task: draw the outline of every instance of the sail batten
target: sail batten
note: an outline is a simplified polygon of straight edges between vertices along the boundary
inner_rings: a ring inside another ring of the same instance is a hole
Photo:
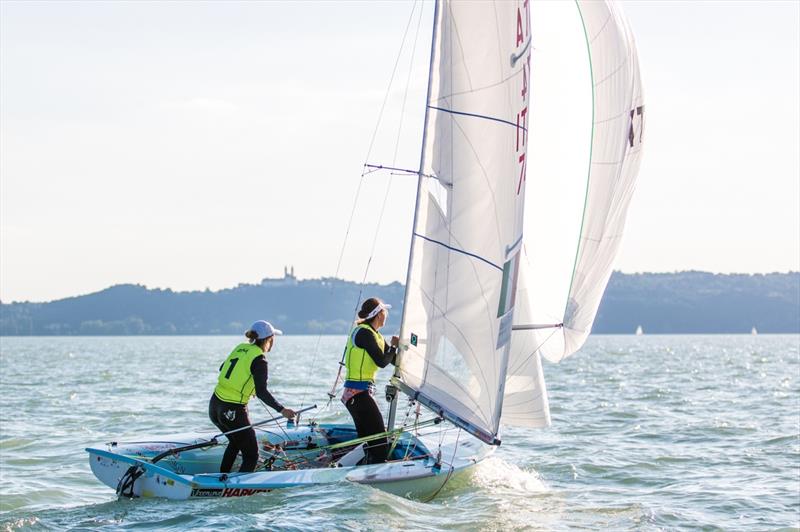
[[[518,123],[514,123],[504,119],[491,116],[483,115],[439,107],[433,106],[428,106],[432,109],[443,112],[458,115],[493,121],[508,125],[517,129],[527,132],[527,128],[522,126]]]
[[[489,260],[474,253],[469,252],[463,249],[460,249],[445,243],[415,232],[413,236],[421,238],[430,242],[444,247],[453,252],[458,253],[477,259],[498,270],[501,271],[504,269],[502,267],[489,261]]]

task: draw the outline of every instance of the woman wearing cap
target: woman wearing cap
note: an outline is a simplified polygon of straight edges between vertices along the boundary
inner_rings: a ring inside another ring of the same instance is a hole
[[[385,426],[381,412],[372,396],[374,392],[375,377],[379,369],[393,363],[399,341],[397,335],[391,338],[391,345],[387,345],[383,337],[377,332],[385,323],[388,316],[388,309],[392,307],[375,298],[371,298],[364,301],[358,314],[359,320],[349,336],[345,352],[345,363],[347,374],[341,399],[353,418],[359,438],[385,432]],[[388,446],[386,437],[367,441],[365,458],[362,463],[379,463],[387,460]]]
[[[254,395],[288,419],[294,418],[297,414],[291,409],[285,408],[267,391],[268,366],[264,353],[269,352],[273,346],[275,335],[283,334],[266,321],[256,321],[245,334],[250,342],[238,344],[221,366],[218,381],[209,403],[209,418],[223,433],[251,425],[248,415],[247,404]],[[241,450],[242,462],[239,472],[254,472],[258,459],[258,443],[254,429],[251,427],[228,435],[229,443],[223,456],[220,472],[226,473],[231,471],[235,459]]]

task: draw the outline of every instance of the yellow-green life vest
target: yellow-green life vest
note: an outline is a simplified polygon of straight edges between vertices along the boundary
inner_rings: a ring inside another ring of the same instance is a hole
[[[375,338],[379,348],[383,352],[385,348],[385,342],[383,336],[366,324],[361,324],[353,329],[348,339],[345,358],[346,376],[347,381],[367,383],[374,383],[379,368],[365,349],[358,347],[354,344],[354,338],[360,329],[365,329],[371,333]]]
[[[241,343],[233,350],[222,365],[218,379],[218,383],[214,391],[215,395],[222,401],[241,404],[247,404],[255,394],[255,386],[250,367],[254,359],[263,354],[261,348],[253,344]]]

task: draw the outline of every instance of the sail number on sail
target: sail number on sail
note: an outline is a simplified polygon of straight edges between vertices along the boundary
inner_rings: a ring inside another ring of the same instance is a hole
[[[516,117],[516,149],[520,173],[517,189],[517,195],[520,194],[522,184],[526,177],[526,152],[525,148],[527,139],[527,121],[528,107],[527,103],[528,83],[530,68],[530,54],[526,52],[530,49],[530,0],[524,0],[522,8],[518,7],[516,11],[516,32],[515,53],[512,57],[512,67],[519,58],[526,56],[522,63],[522,87],[520,92],[521,100],[520,109]]]

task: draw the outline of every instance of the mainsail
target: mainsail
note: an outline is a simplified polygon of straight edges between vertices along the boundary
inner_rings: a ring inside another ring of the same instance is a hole
[[[442,2],[437,8],[425,137],[401,335],[407,344],[397,376],[404,391],[487,442],[494,442],[499,427],[514,311],[524,219],[528,134],[528,99],[530,92],[530,3],[521,0],[516,2]]]
[[[503,414],[503,423],[535,427],[550,424],[540,356],[556,362],[580,349],[590,332],[617,253],[641,157],[644,107],[638,61],[633,35],[618,6],[608,2],[581,0],[575,3],[535,4],[534,21],[542,21],[541,32],[534,23],[532,138],[532,174],[528,184],[525,232],[518,302],[515,323]],[[547,10],[547,21],[558,20],[559,35],[540,46],[536,36],[547,36],[543,10]],[[554,101],[561,101],[559,116],[549,117]],[[560,324],[554,328],[525,328],[530,324]],[[548,97],[548,90],[561,96],[557,99]],[[555,47],[560,52],[552,57]]]

